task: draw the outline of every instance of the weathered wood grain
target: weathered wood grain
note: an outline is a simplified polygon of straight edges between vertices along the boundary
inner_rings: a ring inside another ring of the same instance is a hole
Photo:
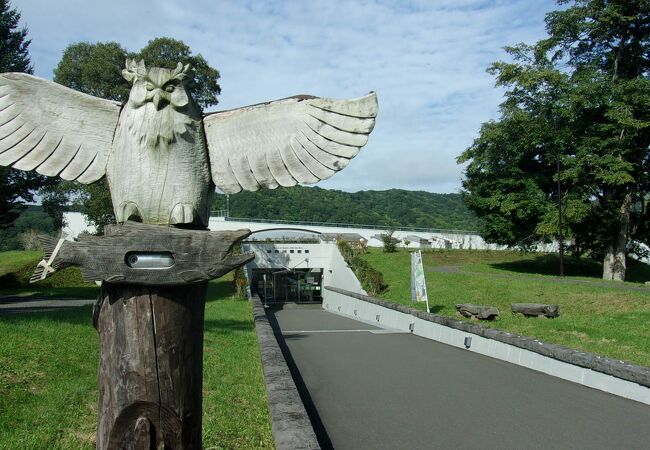
[[[207,230],[190,230],[142,224],[134,222],[128,222],[122,225],[106,226],[105,236],[84,235],[76,242],[63,241],[53,261],[49,263],[52,269],[59,269],[69,266],[78,266],[85,281],[105,280],[113,283],[140,284],[161,286],[186,284],[217,278],[255,258],[253,253],[235,255],[230,253],[232,246],[251,234],[249,230],[211,232]],[[146,269],[130,267],[126,259],[127,254],[168,253],[174,258],[174,264],[168,268]],[[43,271],[48,269],[42,266],[48,262],[57,241],[49,236],[40,236],[45,251],[44,262],[36,270],[31,280],[35,282],[43,278]]]
[[[99,417],[97,435],[97,449],[104,450],[140,448],[201,449],[201,403],[204,302],[207,284],[203,282],[187,286],[160,287],[117,285],[103,282],[102,289],[103,300],[97,321],[100,338],[99,391]]]
[[[186,84],[188,67],[181,64],[175,69],[146,67],[143,61],[127,60],[126,68],[123,72],[124,77],[133,84],[129,98],[122,111],[115,133],[112,153],[107,166],[107,176],[117,221],[137,220],[150,224],[191,224],[207,226],[213,188],[203,130],[201,109],[193,100]]]
[[[61,177],[67,180],[76,180],[82,183],[94,182],[104,176],[107,161],[120,111],[119,103],[84,94],[50,81],[22,73],[6,73],[0,75],[0,165],[9,166],[23,170],[35,170],[44,175]]]
[[[464,317],[485,320],[492,320],[497,318],[500,313],[498,308],[490,306],[483,306],[471,304],[456,304],[455,306],[458,314]]]
[[[533,303],[511,303],[511,309],[513,313],[517,313],[526,316],[540,316],[552,318],[559,316],[559,305],[553,305]]]
[[[203,120],[210,157],[213,182],[225,193],[234,193],[244,190],[255,191],[262,187],[294,186],[298,183],[311,184],[330,177],[339,170],[343,169],[367,142],[368,136],[373,129],[378,108],[376,95],[372,93],[358,99],[340,100],[300,96],[207,115]]]

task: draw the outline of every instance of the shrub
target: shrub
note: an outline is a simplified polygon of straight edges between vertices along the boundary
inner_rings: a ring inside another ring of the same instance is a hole
[[[336,244],[343,257],[346,262],[351,259],[354,255],[354,251],[348,242],[344,240],[339,236],[338,238],[337,236]]]
[[[361,284],[364,290],[371,296],[376,296],[385,290],[388,286],[384,281],[382,273],[374,269],[363,259],[359,255],[361,250],[355,254],[355,249],[347,242],[341,239],[337,239],[337,245],[345,261],[349,266]]]
[[[368,250],[367,249],[367,241],[364,239],[361,240],[356,242],[350,245],[354,253],[358,255],[366,254]]]
[[[246,276],[244,267],[239,267],[233,270],[233,281],[236,292],[237,297],[241,299],[247,299],[247,291],[248,281]],[[232,247],[231,252],[232,254],[237,255],[242,254],[241,244],[237,244]]]
[[[397,246],[401,241],[393,236],[395,230],[390,230],[385,233],[382,233],[380,236],[383,243],[384,244],[383,251],[387,253],[392,253],[397,251]]]
[[[24,250],[38,250],[42,247],[38,239],[39,233],[35,230],[31,229],[27,231],[18,235],[18,239],[20,242]]]

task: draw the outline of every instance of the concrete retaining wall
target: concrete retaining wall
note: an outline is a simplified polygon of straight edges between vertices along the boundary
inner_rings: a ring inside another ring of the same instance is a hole
[[[530,338],[417,310],[335,287],[326,286],[325,290],[332,294],[327,296],[323,304],[324,309],[369,322],[374,322],[384,327],[411,332],[416,335],[522,366],[570,381],[650,405],[650,368],[644,367],[557,345],[550,344]],[[467,338],[472,339],[467,348]]]
[[[330,261],[328,277],[323,279],[323,286],[329,285],[328,281],[332,279],[332,284],[336,283],[337,288],[365,295],[367,292],[362,287],[354,273],[348,265],[335,244],[330,245]],[[324,301],[331,293],[331,291],[324,290],[323,295]]]

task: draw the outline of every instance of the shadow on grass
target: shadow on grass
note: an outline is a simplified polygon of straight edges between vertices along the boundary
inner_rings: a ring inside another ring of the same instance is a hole
[[[15,272],[11,272],[0,276],[0,287],[5,288],[21,288],[21,281]]]
[[[429,308],[429,312],[435,314],[443,310],[447,306],[443,305],[431,305]]]
[[[209,319],[204,321],[204,331],[213,332],[217,332],[224,334],[237,331],[246,332],[253,332],[254,328],[254,323],[251,321],[224,319]]]
[[[489,264],[493,268],[501,270],[537,275],[544,275],[559,276],[559,255],[541,255],[530,259],[520,260],[508,262],[493,263]],[[592,261],[584,259],[578,259],[570,257],[566,257],[564,263],[566,276],[595,277],[602,277],[602,264]]]
[[[68,267],[56,272],[44,280],[32,284],[29,281],[38,261],[36,260],[18,268],[17,270],[0,276],[0,296],[19,296],[29,298],[78,298],[93,299],[97,297],[100,288],[93,283],[85,283],[78,268],[74,267]]]
[[[507,262],[494,263],[488,264],[493,268],[500,270],[536,275],[542,275],[559,276],[559,256],[554,254],[536,256],[530,259]],[[569,277],[586,277],[598,279],[602,279],[603,264],[601,263],[583,258],[578,259],[570,256],[565,258],[564,262],[565,270],[565,275]],[[633,261],[629,261],[626,276],[626,281],[635,282],[644,282],[650,279],[650,265]]]
[[[220,278],[220,279],[209,281],[206,298],[206,303],[209,302],[221,300],[227,300],[232,299],[236,292],[235,290],[234,283],[231,279]]]
[[[41,312],[33,312],[8,314],[0,313],[0,322],[11,323],[23,323],[27,322],[31,323],[46,322],[64,322],[76,325],[86,325],[92,328],[92,305],[86,305],[84,306],[78,306],[55,310],[49,310]]]

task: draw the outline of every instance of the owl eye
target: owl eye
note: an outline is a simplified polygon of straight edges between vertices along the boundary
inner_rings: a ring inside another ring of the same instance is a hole
[[[154,89],[154,85],[152,83],[148,82],[146,84],[146,88],[149,92],[150,91]]]
[[[175,90],[175,86],[173,84],[169,84],[164,87],[165,91],[169,93],[173,92]]]

